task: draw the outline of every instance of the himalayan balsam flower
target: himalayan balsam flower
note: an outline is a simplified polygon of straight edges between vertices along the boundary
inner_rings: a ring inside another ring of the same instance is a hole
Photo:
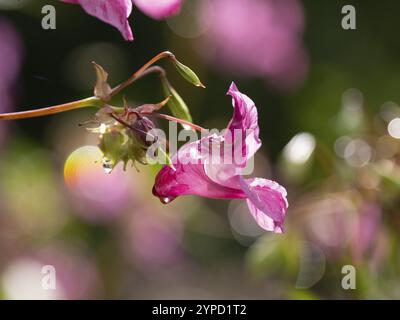
[[[147,15],[155,19],[162,19],[177,13],[180,9],[182,0],[102,0],[60,0],[67,3],[78,4],[89,14],[113,26],[118,29],[126,40],[133,41],[133,34],[129,24],[128,19],[132,11],[132,2]]]
[[[242,173],[248,162],[262,145],[259,137],[258,116],[256,106],[250,98],[238,91],[236,85],[232,84],[228,93],[233,99],[234,114],[227,128],[223,133],[209,135],[197,141],[184,145],[172,159],[173,166],[164,166],[158,174],[153,189],[154,195],[160,198],[162,202],[167,203],[181,195],[196,195],[209,198],[232,199],[246,199],[249,208],[251,213],[259,225],[266,230],[278,233],[283,232],[283,224],[288,204],[286,197],[286,190],[274,181],[261,178],[244,179]],[[241,153],[241,161],[228,162],[224,161],[226,152],[231,152],[232,154]],[[221,150],[216,157],[209,152],[211,146]],[[188,156],[197,161],[187,161]]]

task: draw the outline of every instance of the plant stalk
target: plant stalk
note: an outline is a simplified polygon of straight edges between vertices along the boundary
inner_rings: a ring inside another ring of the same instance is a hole
[[[0,114],[0,120],[12,120],[30,118],[37,117],[59,113],[72,110],[77,109],[88,107],[99,107],[102,103],[99,98],[93,97],[83,99],[67,103],[39,109],[8,113]]]

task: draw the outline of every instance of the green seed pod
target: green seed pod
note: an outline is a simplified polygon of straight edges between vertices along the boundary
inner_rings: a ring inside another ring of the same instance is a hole
[[[192,70],[187,66],[175,59],[173,62],[176,68],[182,77],[190,83],[198,87],[200,87],[205,88],[205,87],[200,80],[193,70]]]

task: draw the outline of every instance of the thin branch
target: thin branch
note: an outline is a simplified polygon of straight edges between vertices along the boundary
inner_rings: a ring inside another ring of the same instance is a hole
[[[99,98],[93,97],[75,101],[59,105],[39,109],[16,112],[0,114],[0,120],[11,120],[29,118],[37,117],[59,113],[71,110],[89,107],[99,106],[100,102]]]

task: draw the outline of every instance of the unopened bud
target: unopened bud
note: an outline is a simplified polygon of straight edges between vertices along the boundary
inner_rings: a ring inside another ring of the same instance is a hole
[[[154,124],[149,118],[145,117],[141,117],[141,118],[136,119],[132,125],[131,124],[132,129],[132,133],[138,140],[140,142],[145,146],[147,147],[151,146],[154,142],[149,134],[150,131],[155,128]]]

